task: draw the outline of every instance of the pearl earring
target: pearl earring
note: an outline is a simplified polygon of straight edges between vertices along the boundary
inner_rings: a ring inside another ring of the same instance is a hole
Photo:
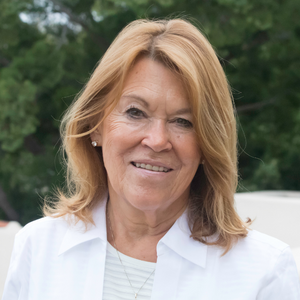
[[[91,143],[93,147],[95,147],[99,144],[95,141],[91,141],[93,142]]]

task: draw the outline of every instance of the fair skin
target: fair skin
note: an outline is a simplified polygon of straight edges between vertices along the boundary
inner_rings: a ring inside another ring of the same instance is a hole
[[[91,134],[91,139],[96,141],[102,148],[104,163],[108,176],[108,187],[110,199],[108,206],[108,213],[118,251],[135,258],[152,262],[157,262],[156,246],[159,240],[163,237],[186,208],[188,201],[190,189],[190,185],[200,163],[201,156],[192,122],[191,108],[183,84],[175,74],[160,63],[146,58],[140,58],[133,67],[126,78],[121,98],[115,108],[96,131]],[[114,246],[109,226],[107,226],[107,239]]]

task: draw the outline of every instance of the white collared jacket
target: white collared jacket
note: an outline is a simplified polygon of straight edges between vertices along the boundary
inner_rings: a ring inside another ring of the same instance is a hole
[[[247,237],[239,241],[226,255],[222,256],[223,249],[215,246],[208,246],[191,239],[186,214],[183,214],[157,245],[157,261],[151,300],[289,300],[300,300],[300,285],[295,263],[288,245],[276,239],[255,231],[250,231]],[[106,231],[105,209],[106,201],[103,201],[93,212],[94,225],[86,231],[83,223],[79,222],[71,227],[63,218],[52,218],[48,217],[29,223],[17,234],[9,270],[2,300],[102,300],[107,240]]]

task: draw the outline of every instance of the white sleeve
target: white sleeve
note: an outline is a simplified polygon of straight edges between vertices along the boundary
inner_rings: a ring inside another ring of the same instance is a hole
[[[279,256],[276,263],[272,269],[269,273],[267,280],[258,295],[257,300],[300,300],[300,281],[295,261],[292,255],[291,251],[289,247],[286,247]]]
[[[3,293],[2,300],[26,300],[28,295],[28,287],[30,271],[30,260],[31,262],[29,242],[25,237],[22,230],[16,235],[15,239],[9,268],[5,284]]]

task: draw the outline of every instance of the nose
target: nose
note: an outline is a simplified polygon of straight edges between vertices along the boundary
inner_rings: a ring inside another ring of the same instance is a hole
[[[145,135],[142,141],[142,145],[150,148],[155,152],[169,151],[172,149],[172,145],[170,141],[170,137],[164,120],[153,120],[147,129],[145,133]]]

